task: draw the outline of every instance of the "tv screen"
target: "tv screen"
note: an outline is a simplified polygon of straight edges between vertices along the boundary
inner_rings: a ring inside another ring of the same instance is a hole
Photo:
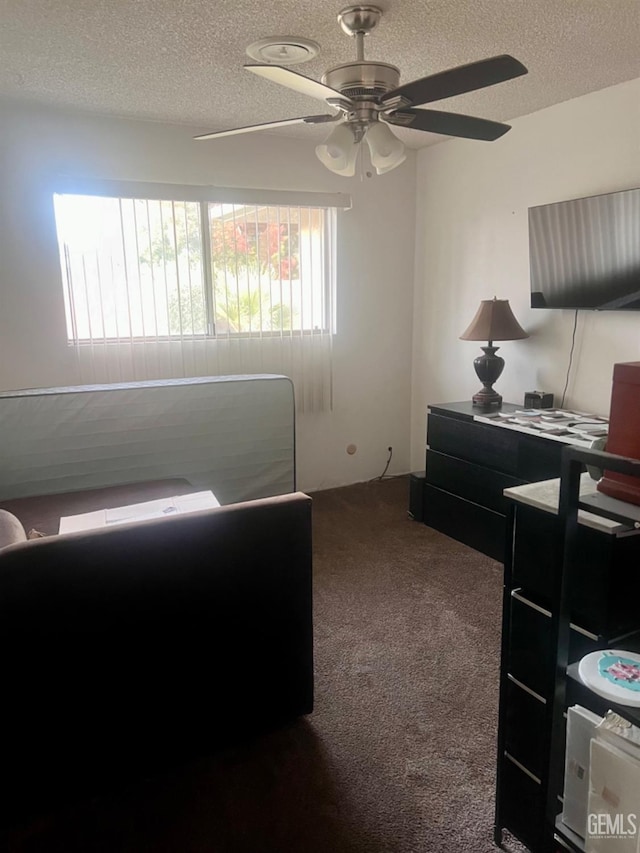
[[[640,310],[640,188],[529,208],[531,308],[560,308],[606,310]]]

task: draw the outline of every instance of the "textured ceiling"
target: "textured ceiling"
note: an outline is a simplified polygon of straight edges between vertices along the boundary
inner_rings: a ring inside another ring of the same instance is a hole
[[[318,41],[322,51],[314,61],[293,67],[297,72],[319,79],[325,68],[355,59],[355,44],[339,27],[335,16],[346,3],[311,0],[237,0],[233,3],[199,0],[0,0],[0,95],[105,114],[182,123],[208,131],[325,111],[321,103],[244,72],[246,45],[262,37],[274,35],[304,36]],[[382,21],[366,42],[366,58],[399,65],[402,83],[461,64],[503,53],[514,55],[530,69],[527,76],[428,106],[503,121],[640,76],[640,0],[384,0]],[[416,147],[443,139],[427,133],[403,130],[404,141]],[[326,134],[326,130],[304,126],[277,132],[297,136]]]

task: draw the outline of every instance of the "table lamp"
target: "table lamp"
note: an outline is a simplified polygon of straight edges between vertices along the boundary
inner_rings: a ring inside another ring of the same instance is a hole
[[[463,340],[480,341],[487,340],[489,345],[481,347],[484,354],[474,360],[475,371],[483,386],[481,390],[472,397],[473,404],[487,408],[502,405],[502,397],[492,387],[501,374],[504,367],[504,359],[496,354],[499,347],[493,347],[493,341],[507,341],[527,338],[528,334],[519,324],[512,312],[508,300],[497,300],[494,296],[494,300],[482,300],[478,309],[470,325],[459,338]]]

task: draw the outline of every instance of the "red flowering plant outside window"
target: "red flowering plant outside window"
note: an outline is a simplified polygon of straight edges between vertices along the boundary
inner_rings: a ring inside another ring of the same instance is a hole
[[[217,220],[212,223],[211,232],[212,259],[214,263],[222,266],[229,270],[236,268],[240,270],[255,269],[276,279],[299,278],[299,257],[298,253],[299,229],[297,223],[289,224],[223,221]]]
[[[224,206],[222,215],[215,218],[210,214],[212,275],[213,279],[215,328],[218,334],[283,332],[302,331],[303,286],[300,280],[301,265],[300,254],[300,212],[296,209],[294,218],[288,209],[235,206],[228,212]]]

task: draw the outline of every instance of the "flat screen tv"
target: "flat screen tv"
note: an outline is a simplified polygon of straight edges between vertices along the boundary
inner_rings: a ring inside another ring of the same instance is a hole
[[[614,310],[640,310],[640,188],[529,208],[531,308]]]

